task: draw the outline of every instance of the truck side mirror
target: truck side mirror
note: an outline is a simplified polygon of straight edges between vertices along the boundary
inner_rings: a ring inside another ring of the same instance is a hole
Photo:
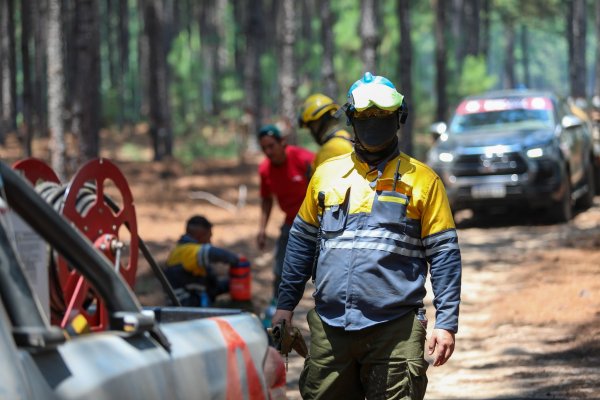
[[[580,118],[574,115],[566,115],[562,118],[561,123],[564,129],[569,129],[579,127],[583,125],[585,123]]]

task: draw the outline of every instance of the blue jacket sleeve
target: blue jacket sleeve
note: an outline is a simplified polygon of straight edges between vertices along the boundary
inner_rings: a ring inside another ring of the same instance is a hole
[[[225,263],[231,265],[236,265],[239,261],[239,257],[235,254],[227,250],[218,247],[210,246],[209,254],[208,257],[210,262],[220,262]]]
[[[458,322],[460,298],[462,269],[461,256],[458,244],[458,238],[455,229],[450,229],[445,231],[432,235],[424,239],[427,258],[430,265],[431,280],[434,297],[433,303],[436,310],[436,318],[435,329],[444,329],[453,332],[457,332],[458,328]]]
[[[303,296],[306,283],[311,276],[317,241],[317,236],[318,228],[305,222],[297,215],[290,231],[290,235],[286,250],[281,283],[279,289],[278,303],[277,308],[285,310],[293,310],[297,305]]]
[[[197,254],[197,259],[198,265],[203,267],[206,271],[207,276],[214,277],[215,273],[211,265],[212,263],[219,262],[225,263],[231,265],[239,263],[239,257],[235,254],[227,250],[207,244],[203,244]]]

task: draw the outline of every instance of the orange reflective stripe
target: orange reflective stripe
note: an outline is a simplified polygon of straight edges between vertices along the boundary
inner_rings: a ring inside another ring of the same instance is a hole
[[[246,343],[227,321],[219,318],[211,318],[218,326],[227,344],[227,387],[226,400],[236,400],[244,398],[241,385],[241,381],[239,371],[237,365],[237,358],[236,354],[237,350],[241,351],[245,363],[246,377],[249,399],[258,400],[265,400],[260,377],[255,367]]]

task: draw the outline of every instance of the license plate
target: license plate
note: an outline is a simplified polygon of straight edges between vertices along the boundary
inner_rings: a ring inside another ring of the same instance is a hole
[[[471,193],[473,198],[481,199],[482,198],[502,198],[506,197],[506,188],[504,185],[496,184],[488,184],[484,185],[479,185],[471,187]]]

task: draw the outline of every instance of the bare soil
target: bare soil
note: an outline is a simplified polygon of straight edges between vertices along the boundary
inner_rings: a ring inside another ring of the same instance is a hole
[[[464,270],[460,324],[455,354],[445,366],[429,369],[428,399],[600,399],[600,197],[596,197],[595,207],[579,213],[569,224],[545,225],[539,216],[517,212],[485,218],[475,218],[462,211],[457,217]],[[233,161],[198,161],[186,169],[177,162],[127,161],[118,148],[102,153],[120,167],[130,184],[136,208],[139,233],[158,262],[163,262],[169,251],[183,231],[186,219],[193,214],[204,214],[214,223],[212,243],[247,256],[253,267],[253,303],[258,314],[270,300],[273,251],[284,215],[275,208],[268,227],[267,251],[260,252],[255,243],[259,214],[258,177],[256,171],[261,154],[250,154],[243,164]],[[165,297],[148,264],[142,259],[139,264],[135,290],[144,305],[164,304]],[[288,394],[289,399],[300,399],[297,383],[303,360],[295,354],[289,357]],[[295,322],[309,340],[305,317],[312,304],[310,283],[295,315]],[[434,310],[428,294],[429,332],[433,328]],[[0,155],[4,160],[19,157],[2,147]]]

